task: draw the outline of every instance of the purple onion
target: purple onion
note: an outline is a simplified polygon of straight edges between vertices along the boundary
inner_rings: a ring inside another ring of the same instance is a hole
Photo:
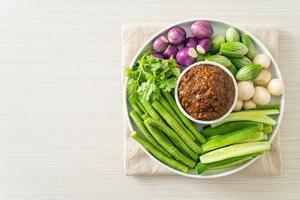
[[[154,51],[158,52],[162,52],[167,48],[169,44],[168,40],[166,36],[160,36],[156,38],[153,43],[152,48]]]
[[[205,54],[209,51],[210,51],[212,44],[210,40],[211,39],[206,38],[202,38],[204,39],[201,39],[198,43],[196,47],[196,49],[199,54]]]
[[[184,42],[185,38],[186,38],[186,34],[185,30],[178,26],[174,26],[176,27],[171,28],[168,33],[168,39],[170,43],[174,45],[178,45]]]
[[[191,27],[192,34],[197,38],[200,39],[204,38],[208,38],[212,36],[213,34],[213,29],[209,22],[203,20],[199,20],[199,21],[194,22]]]
[[[185,47],[189,47],[196,48],[196,46],[198,42],[199,41],[195,38],[193,37],[189,37],[187,38],[186,39],[184,45]]]
[[[166,58],[170,58],[171,57],[176,58],[176,56],[178,52],[179,51],[177,47],[172,45],[169,45],[165,51],[164,50],[163,54]]]
[[[164,59],[165,57],[160,53],[152,53],[152,56],[156,58]]]
[[[197,55],[197,53],[195,49],[193,48],[186,47],[182,49],[177,53],[176,60],[178,64],[186,67],[192,64],[196,61]]]

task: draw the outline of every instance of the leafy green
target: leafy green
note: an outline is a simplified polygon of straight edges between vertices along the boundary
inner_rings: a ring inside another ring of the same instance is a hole
[[[128,77],[127,90],[129,94],[129,101],[134,103],[140,100],[151,100],[153,101],[159,98],[160,94],[160,91],[169,92],[176,86],[177,79],[180,74],[179,66],[174,58],[166,59],[161,59],[151,56],[150,51],[146,51],[139,57],[131,68],[126,68],[127,75]]]

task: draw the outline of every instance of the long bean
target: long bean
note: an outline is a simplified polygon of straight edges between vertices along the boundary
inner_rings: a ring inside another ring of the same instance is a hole
[[[185,165],[171,158],[170,158],[163,153],[156,147],[150,143],[140,135],[135,132],[132,132],[131,135],[132,139],[133,138],[149,152],[159,160],[169,166],[180,171],[184,172],[188,172],[189,168]]]
[[[147,113],[147,110],[146,109],[141,102],[137,102],[137,104],[139,107],[143,112],[143,113]]]
[[[148,124],[160,130],[165,133],[168,137],[173,143],[176,147],[177,147],[182,151],[187,153],[192,159],[196,160],[198,159],[198,155],[186,145],[184,141],[178,136],[176,132],[175,132],[165,124],[150,118],[146,120],[145,123],[150,123]]]
[[[146,139],[153,145],[155,146],[161,151],[169,157],[171,157],[171,155],[160,145],[150,133],[144,125],[143,121],[140,117],[136,111],[131,111],[130,114],[129,114],[132,119],[138,128],[143,134]]]
[[[182,121],[187,127],[192,132],[199,142],[204,143],[206,142],[206,140],[203,136],[194,125],[179,109],[174,99],[171,94],[167,92],[163,92],[164,97],[165,97],[172,107],[177,114],[181,119]]]
[[[159,130],[152,126],[146,121],[145,124],[148,129],[151,133],[154,138],[158,141],[160,145],[164,147],[175,159],[187,165],[192,168],[195,166],[196,162],[185,155],[173,145],[171,141],[162,133]]]
[[[141,117],[143,114],[143,112],[138,105],[139,104],[131,103],[131,105],[134,111],[135,110]]]
[[[162,95],[158,100],[163,106],[172,116],[179,124],[190,136],[193,140],[196,140],[196,138],[191,132],[187,127],[186,129],[186,127],[176,113],[173,109],[171,105],[168,102]]]
[[[191,149],[197,153],[199,153],[201,152],[201,148],[182,128],[177,122],[166,110],[158,101],[154,101],[152,104],[152,105],[157,112],[162,116],[169,125],[182,139]]]
[[[145,113],[140,117],[144,120],[145,120],[151,117],[147,114],[149,113]]]
[[[163,122],[163,119],[161,117],[152,106],[150,102],[148,101],[143,101],[142,104],[145,108],[147,111],[147,112],[152,118],[160,121]]]

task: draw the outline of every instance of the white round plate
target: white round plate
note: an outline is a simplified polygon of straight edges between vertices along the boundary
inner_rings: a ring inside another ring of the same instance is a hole
[[[132,61],[130,66],[132,66],[135,61],[140,54],[145,50],[151,46],[152,42],[157,36],[162,35],[166,35],[168,30],[172,27],[177,25],[183,28],[187,31],[187,36],[192,36],[190,29],[191,25],[194,21],[201,20],[205,20],[211,23],[214,30],[214,34],[225,34],[227,27],[234,27],[241,33],[246,33],[250,36],[254,43],[256,50],[256,54],[263,53],[269,56],[271,60],[271,65],[269,69],[270,73],[272,74],[272,78],[277,78],[282,79],[282,77],[278,65],[269,51],[254,35],[247,31],[230,23],[224,21],[212,19],[202,18],[196,19],[191,19],[172,24],[162,29],[155,34],[148,40],[145,43],[139,50],[136,55]],[[159,161],[141,146],[140,146],[150,158],[156,161],[160,165],[164,167],[177,174],[188,177],[205,179],[212,178],[216,178],[230,175],[237,172],[242,170],[254,163],[260,156],[254,158],[243,164],[232,167],[215,170],[209,170],[203,174],[199,175],[195,173],[184,173],[170,167]],[[271,103],[280,103],[280,115],[273,118],[278,122],[273,129],[273,133],[269,136],[269,141],[272,142],[276,135],[278,131],[282,118],[284,110],[284,101],[285,97],[283,93],[283,95],[279,97],[272,97]],[[138,130],[134,123],[130,119],[128,114],[132,109],[127,100],[127,96],[126,87],[124,87],[123,94],[124,112],[131,131]],[[201,125],[197,127],[201,130],[202,126]],[[127,85],[127,77],[124,84]]]

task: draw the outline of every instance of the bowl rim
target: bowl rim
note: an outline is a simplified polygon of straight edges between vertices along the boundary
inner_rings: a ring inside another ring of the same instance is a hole
[[[219,23],[234,27],[240,31],[249,35],[254,42],[258,44],[265,54],[267,54],[271,60],[277,77],[278,79],[282,80],[282,76],[278,65],[273,56],[270,52],[258,38],[243,28],[240,27],[226,21],[212,18],[191,18],[184,20],[178,21],[174,23],[171,23],[162,28],[154,34],[146,41],[144,43],[137,52],[130,63],[130,67],[133,66],[134,62],[143,51],[148,45],[152,41],[158,36],[166,31],[172,27],[177,25],[177,26],[199,20],[206,20],[206,21]],[[183,176],[192,178],[203,179],[210,179],[224,177],[238,172],[248,167],[254,163],[257,159],[261,157],[261,155],[256,157],[237,167],[233,169],[219,173],[211,175],[193,174],[185,173],[172,168],[161,162],[146,150],[138,143],[137,143],[142,150],[155,162],[159,165],[164,167],[174,173]],[[126,114],[125,113],[126,122],[131,132],[134,131],[128,112],[128,106],[127,97],[126,86],[128,79],[126,75],[123,81],[123,110]],[[269,140],[271,144],[277,134],[282,120],[285,108],[285,90],[281,96],[280,105],[280,113],[278,117],[277,124]],[[126,161],[124,158],[124,167]],[[124,140],[127,138],[124,136]]]
[[[176,86],[175,89],[175,100],[177,105],[182,113],[188,118],[194,122],[200,124],[205,124],[207,125],[219,122],[220,121],[227,117],[233,110],[236,104],[238,97],[238,92],[237,94],[238,89],[237,87],[237,83],[234,77],[228,68],[227,68],[223,65],[222,64],[210,61],[199,61],[189,66],[183,70],[177,80]],[[216,66],[222,69],[227,74],[230,76],[232,81],[234,85],[234,99],[232,104],[230,108],[225,114],[218,118],[213,120],[206,120],[208,121],[202,120],[198,120],[189,115],[182,106],[180,102],[178,94],[178,90],[179,84],[183,76],[189,71],[193,68],[203,64],[207,64]]]

